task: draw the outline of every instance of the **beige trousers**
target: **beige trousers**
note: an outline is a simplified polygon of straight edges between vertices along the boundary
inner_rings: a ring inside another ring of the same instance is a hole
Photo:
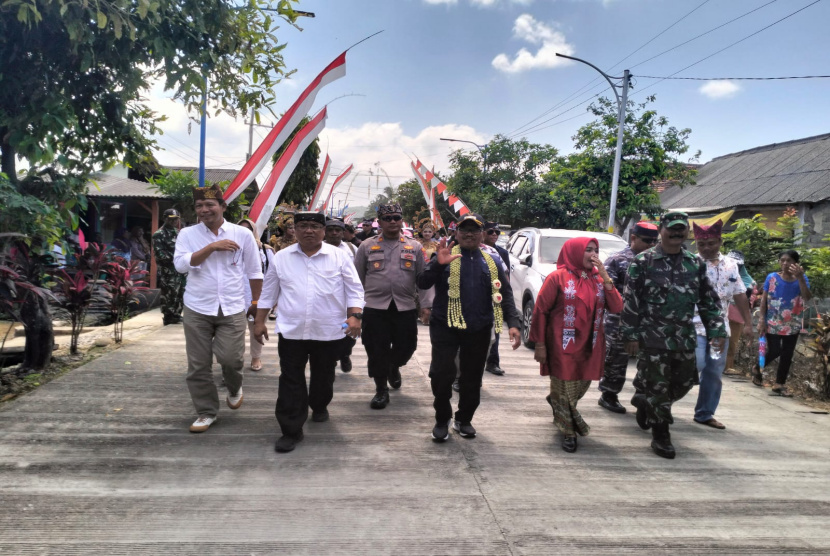
[[[220,408],[218,392],[213,376],[212,368],[214,355],[221,366],[224,380],[229,392],[236,393],[242,387],[245,345],[246,315],[244,311],[234,315],[224,316],[220,308],[218,316],[204,315],[191,310],[185,306],[183,313],[183,319],[188,365],[186,381],[197,415],[216,416]]]

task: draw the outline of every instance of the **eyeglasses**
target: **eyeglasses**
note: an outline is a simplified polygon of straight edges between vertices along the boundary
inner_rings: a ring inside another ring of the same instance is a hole
[[[459,235],[472,236],[476,235],[480,233],[480,229],[459,229],[455,232]]]
[[[380,218],[385,222],[400,221],[402,220],[402,216],[400,215],[387,215]]]
[[[657,244],[658,242],[658,238],[646,238],[635,234],[635,238],[636,237],[641,241],[647,244],[652,245]]]
[[[489,229],[491,230],[487,230],[486,233],[488,235],[498,235],[499,233],[499,231],[494,229]]]

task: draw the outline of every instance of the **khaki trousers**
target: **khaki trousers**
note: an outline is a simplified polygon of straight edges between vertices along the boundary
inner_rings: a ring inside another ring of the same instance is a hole
[[[184,306],[183,319],[188,365],[186,381],[197,415],[216,416],[219,410],[219,397],[212,371],[214,353],[221,367],[225,383],[230,393],[237,393],[242,385],[245,347],[246,315],[244,311],[234,315],[224,316],[220,308],[218,316],[203,315]]]

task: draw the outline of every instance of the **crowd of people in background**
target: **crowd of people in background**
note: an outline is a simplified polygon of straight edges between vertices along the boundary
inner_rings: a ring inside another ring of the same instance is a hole
[[[375,387],[368,406],[381,411],[394,401],[391,393],[403,387],[402,369],[416,351],[419,323],[428,326],[432,354],[429,374],[436,416],[430,438],[443,443],[454,429],[464,439],[477,436],[472,421],[479,406],[483,373],[502,375],[498,341],[506,323],[513,350],[520,345],[520,320],[511,290],[509,254],[497,242],[502,233],[498,224],[470,212],[444,230],[427,217],[407,228],[399,204],[377,206],[377,219],[365,219],[358,227],[318,212],[298,211],[282,213],[270,238],[248,218],[233,224],[225,220],[222,190],[216,186],[193,191],[198,224],[182,229],[179,211],[168,209],[150,247],[140,227],[117,229],[111,247],[126,259],[148,264],[152,252],[156,259],[164,325],[184,323],[188,366],[186,381],[198,417],[189,430],[206,432],[219,415],[219,394],[211,372],[214,356],[221,366],[228,408],[241,407],[246,344],[252,372],[263,369],[262,346],[269,339],[268,320],[274,321],[280,372],[275,415],[281,431],[275,451],[291,452],[302,439],[310,407],[312,422],[328,421],[337,367],[344,373],[352,372],[351,354],[359,338],[368,356],[367,373]],[[620,400],[631,356],[637,359],[631,402],[638,427],[652,432],[651,449],[660,457],[675,458],[669,427],[675,422],[672,406],[699,385],[693,421],[721,431],[727,427],[715,417],[720,401],[723,373],[732,367],[739,339],[765,338],[767,364],[779,359],[772,395],[791,396],[786,384],[806,302],[811,297],[808,279],[793,249],[780,253],[780,271],[768,274],[761,288],[747,272],[741,252],[723,253],[722,222],[692,228],[685,212],[663,214],[658,224],[642,221],[631,227],[628,247],[601,261],[599,240],[582,236],[567,240],[560,250],[556,270],[547,276],[536,300],[529,335],[541,373],[551,381],[546,397],[565,452],[576,452],[579,438],[591,432],[577,405],[597,380],[600,407],[619,415],[628,412]],[[762,368],[757,363],[751,372],[754,385],[763,386]],[[760,316],[753,325],[752,304],[760,299]],[[684,247],[692,231],[698,254]],[[453,390],[458,391],[457,410],[452,409]],[[305,366],[310,365],[310,381],[306,385]]]

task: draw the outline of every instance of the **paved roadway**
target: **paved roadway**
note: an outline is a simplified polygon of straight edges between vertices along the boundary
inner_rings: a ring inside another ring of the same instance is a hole
[[[266,347],[264,371],[246,374],[244,406],[236,412],[223,408],[218,422],[205,435],[187,433],[194,414],[184,382],[185,357],[181,326],[156,331],[0,408],[0,554],[202,554],[484,554],[508,555],[600,553],[791,554],[830,553],[830,416],[814,414],[796,401],[770,397],[747,382],[727,380],[718,417],[730,428],[721,432],[691,423],[695,392],[676,406],[678,421],[672,432],[679,455],[673,462],[656,457],[649,448],[650,434],[638,430],[632,414],[617,416],[598,408],[594,388],[580,406],[593,429],[574,455],[563,453],[545,400],[547,380],[539,376],[529,349],[510,353],[503,334],[503,377],[485,376],[482,405],[474,421],[480,436],[470,441],[454,435],[443,445],[428,439],[433,420],[428,380],[429,342],[424,326],[418,351],[403,373],[404,385],[384,412],[368,408],[373,385],[365,374],[365,353],[357,346],[351,375],[338,372],[330,422],[306,425],[306,438],[292,454],[275,454],[276,425],[273,415],[277,384],[276,347]]]

